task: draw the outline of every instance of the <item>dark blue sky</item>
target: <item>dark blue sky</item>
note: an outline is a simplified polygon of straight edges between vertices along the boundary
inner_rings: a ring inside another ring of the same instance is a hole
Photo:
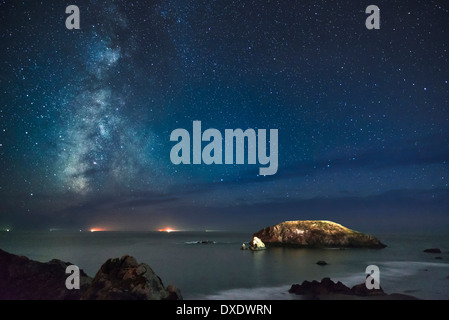
[[[238,229],[253,230],[285,220],[308,219],[326,219],[364,230],[443,230],[449,228],[449,69],[448,65],[449,5],[444,1],[234,1],[228,0],[204,1],[76,1],[81,17],[81,30],[65,29],[65,2],[31,1],[1,1],[0,6],[1,77],[0,116],[0,228],[81,229],[92,228],[153,230],[168,226],[178,229]],[[203,129],[279,129],[279,169],[274,176],[258,176],[260,165],[173,165],[170,160],[170,132],[182,127],[191,132],[193,120],[201,120]],[[376,4],[381,12],[381,30],[367,30],[365,7]]]

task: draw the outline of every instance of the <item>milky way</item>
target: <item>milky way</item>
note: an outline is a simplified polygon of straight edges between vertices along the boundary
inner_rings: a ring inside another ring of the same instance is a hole
[[[363,227],[422,226],[423,217],[429,226],[449,226],[449,194],[448,190],[449,132],[448,7],[438,1],[375,3],[381,10],[380,30],[368,30],[365,26],[366,6],[352,1],[231,1],[77,1],[81,18],[81,30],[65,29],[65,4],[54,1],[40,1],[0,2],[2,52],[0,114],[1,195],[0,228],[88,228],[94,225],[115,229],[157,230],[168,223],[187,229],[253,228],[290,219],[324,218]],[[204,128],[229,129],[277,129],[279,133],[279,168],[274,176],[259,176],[259,165],[174,165],[170,160],[170,133],[177,128],[191,129],[193,121],[201,121]]]
[[[119,13],[114,5],[107,5],[106,11],[110,19],[107,20],[110,24],[102,34],[92,31],[87,33],[86,42],[81,49],[85,57],[85,64],[75,72],[82,78],[77,88],[70,88],[78,94],[67,104],[67,126],[61,136],[62,143],[59,155],[59,166],[62,172],[61,179],[67,190],[83,195],[98,192],[112,193],[120,189],[133,190],[141,188],[143,184],[151,182],[153,191],[165,183],[153,183],[161,174],[156,171],[157,165],[153,160],[152,151],[154,151],[155,137],[151,132],[152,123],[139,122],[139,119],[132,119],[128,110],[134,107],[127,104],[127,94],[130,90],[128,86],[124,86],[114,81],[121,73],[119,65],[124,55],[130,53],[121,48],[117,33],[126,28],[128,21]]]

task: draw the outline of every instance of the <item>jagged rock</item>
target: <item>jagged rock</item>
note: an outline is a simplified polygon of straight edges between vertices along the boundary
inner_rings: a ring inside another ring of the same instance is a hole
[[[143,263],[138,264],[135,258],[126,255],[121,258],[110,259],[105,262],[97,273],[91,285],[81,297],[82,300],[180,300],[182,297],[178,289],[172,286],[165,288],[161,280],[148,265]]]
[[[319,299],[347,299],[351,298],[362,299],[374,299],[397,300],[416,300],[417,298],[409,295],[393,293],[394,294],[386,294],[381,288],[377,289],[367,289],[365,283],[353,286],[351,289],[339,281],[337,283],[333,282],[330,278],[326,277],[319,282],[315,280],[311,282],[305,281],[301,284],[293,284],[289,290],[290,293],[301,295],[306,299],[316,300]]]
[[[377,249],[386,247],[386,245],[373,236],[355,231],[347,228],[339,224],[329,221],[315,220],[317,221],[289,221],[265,228],[255,233],[253,236],[259,238],[267,246],[281,246],[304,247],[329,247],[352,248],[375,248]]]
[[[4,251],[0,249],[0,300],[78,300],[92,281],[92,278],[88,277],[81,268],[80,271],[80,289],[68,290],[65,285],[66,280],[69,275],[65,273],[67,266],[72,265],[71,263],[55,259],[45,263],[31,260],[26,257],[12,254]]]
[[[253,237],[252,241],[250,243],[250,249],[254,251],[262,250],[266,249],[266,247],[264,243],[257,237]]]
[[[319,282],[315,280],[311,282],[305,281],[301,284],[293,284],[289,290],[289,292],[299,295],[305,295],[315,299],[319,295],[323,295],[332,293],[347,294],[351,294],[351,289],[343,284],[342,282],[338,281],[337,283],[333,282],[330,278],[326,277]]]
[[[441,253],[441,250],[438,248],[428,248],[430,249],[425,249],[424,252],[429,253]]]
[[[152,300],[177,300],[182,299],[180,291],[175,287],[170,285],[164,288],[161,280],[147,264],[138,264],[135,258],[127,255],[119,259],[110,259],[103,264],[94,279],[86,275],[84,271],[80,268],[80,289],[74,289],[70,290],[66,288],[66,279],[71,275],[65,273],[66,269],[71,263],[55,259],[45,263],[31,260],[26,257],[12,254],[0,249],[0,300],[74,300],[85,299],[110,300],[114,299],[121,300],[135,300],[139,299]]]

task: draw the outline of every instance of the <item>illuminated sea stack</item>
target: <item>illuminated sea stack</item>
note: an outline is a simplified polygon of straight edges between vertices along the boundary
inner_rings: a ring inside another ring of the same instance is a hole
[[[369,248],[380,249],[387,246],[373,236],[349,229],[335,222],[319,220],[311,221],[298,221],[288,221],[272,226],[263,229],[255,233],[252,237],[258,237],[267,246],[281,246],[296,247],[315,248],[326,247],[349,248]]]

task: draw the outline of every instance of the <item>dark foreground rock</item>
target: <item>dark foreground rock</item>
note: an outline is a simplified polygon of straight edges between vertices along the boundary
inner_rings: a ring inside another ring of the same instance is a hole
[[[111,259],[105,262],[97,273],[91,285],[80,299],[85,300],[180,300],[182,297],[178,289],[172,286],[165,288],[161,280],[148,265],[143,263],[138,264],[135,258],[127,255],[121,258]]]
[[[67,266],[72,265],[72,263],[55,259],[45,263],[31,260],[26,257],[11,254],[0,249],[0,300],[78,300],[93,280],[85,274],[83,270],[80,270],[80,290],[68,290],[65,285],[65,281],[69,275],[65,273]]]
[[[301,284],[293,284],[289,290],[289,292],[293,294],[302,295],[304,299],[318,300],[323,299],[348,299],[352,298],[365,299],[383,299],[412,300],[417,298],[411,296],[400,294],[387,294],[381,289],[383,288],[370,290],[366,288],[365,284],[360,284],[350,288],[339,281],[335,283],[329,278],[324,278],[319,282],[315,280],[311,282],[309,281],[305,281]]]
[[[352,230],[334,222],[328,221],[316,220],[314,221],[288,221],[272,226],[263,229],[255,233],[252,237],[258,237],[267,246],[276,246],[299,247],[309,248],[312,247],[365,248],[372,248],[379,249],[387,246],[373,236]]]
[[[45,263],[31,260],[26,257],[11,254],[0,249],[0,300],[77,300],[81,299],[92,300],[157,300],[182,299],[180,291],[172,286],[164,287],[161,280],[147,264],[138,264],[133,257],[125,256],[120,259],[110,259],[104,263],[93,280],[80,268],[80,290],[74,289],[70,290],[66,288],[66,279],[71,275],[65,273],[67,266],[72,265],[72,263],[54,259]]]
[[[309,281],[305,281],[301,284],[293,284],[289,290],[289,292],[299,295],[305,295],[313,298],[321,295],[333,293],[347,294],[351,294],[351,289],[344,285],[342,282],[338,281],[337,283],[333,282],[330,278],[324,278],[319,282],[315,280],[311,282]]]

